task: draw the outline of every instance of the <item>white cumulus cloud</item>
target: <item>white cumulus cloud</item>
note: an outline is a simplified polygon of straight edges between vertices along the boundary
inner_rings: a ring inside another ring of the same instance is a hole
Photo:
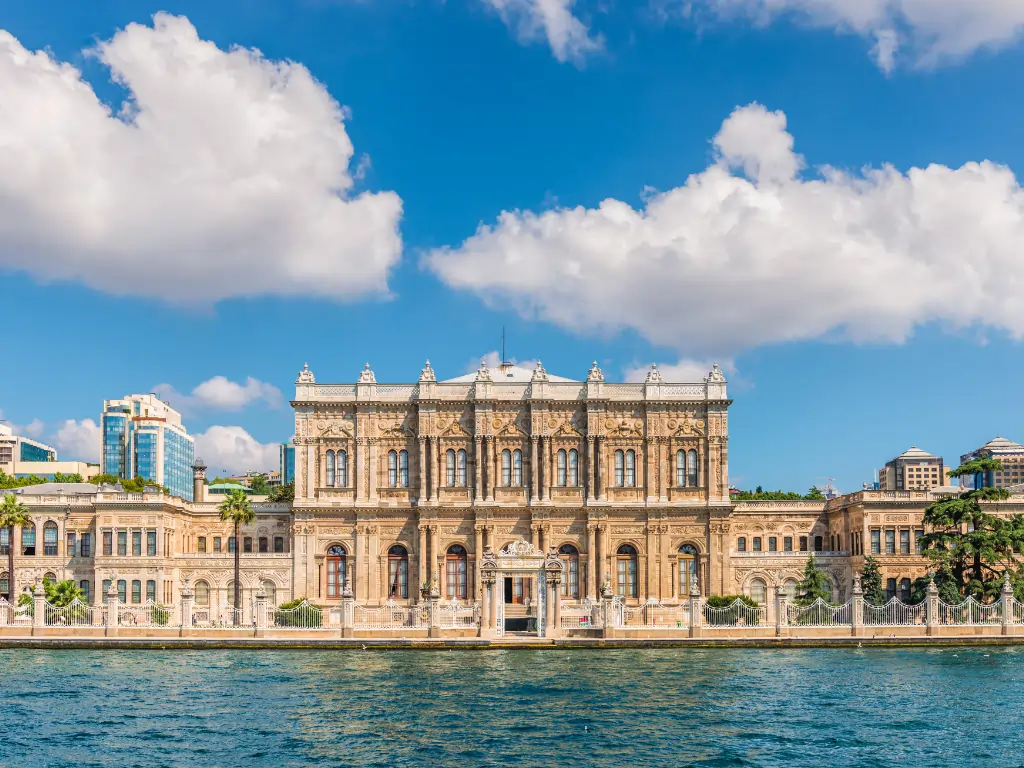
[[[852,174],[826,167],[816,174],[796,172],[805,162],[793,150],[784,115],[755,104],[735,110],[715,138],[716,161],[675,189],[649,195],[641,209],[611,198],[594,208],[561,208],[543,212],[505,211],[493,225],[483,225],[458,247],[430,251],[424,260],[448,285],[511,304],[522,312],[578,332],[605,333],[630,329],[688,359],[728,358],[762,344],[820,338],[901,343],[920,324],[935,322],[961,327],[978,324],[1024,336],[1024,305],[1018,300],[1024,281],[1020,244],[1024,239],[1024,195],[1012,170],[989,161],[971,162],[957,168],[934,165],[902,172],[888,165]]]
[[[221,375],[217,375],[197,385],[189,395],[181,394],[170,384],[158,384],[152,390],[179,411],[186,412],[204,409],[213,409],[229,411],[236,411],[258,402],[262,402],[271,407],[279,407],[284,401],[279,388],[249,376],[243,384],[232,381]]]
[[[240,426],[211,426],[205,432],[194,435],[196,456],[202,458],[212,473],[219,473],[224,470],[234,473],[241,473],[248,470],[269,471],[279,468],[279,443],[261,444]]]
[[[587,56],[603,49],[603,40],[600,35],[592,36],[587,25],[573,13],[574,0],[482,0],[485,4],[496,10],[507,26],[515,31],[521,41],[528,42],[540,39],[546,40],[554,56],[558,61],[582,64]]]
[[[80,421],[69,419],[61,423],[53,437],[53,446],[58,450],[58,456],[61,460],[80,461],[99,463],[102,446],[102,437],[99,425],[91,419],[84,419]]]
[[[124,105],[115,112],[101,101],[77,69],[43,51],[30,52],[9,32],[0,32],[0,268],[24,271],[42,280],[76,280],[108,293],[145,295],[183,303],[265,294],[314,294],[342,299],[387,290],[387,272],[400,258],[401,199],[393,192],[355,193],[351,162],[354,150],[345,128],[346,112],[301,63],[268,61],[258,51],[239,47],[224,50],[201,38],[187,18],[158,13],[150,26],[131,24],[91,51],[126,93]]]
[[[682,10],[687,16],[700,16],[702,12],[726,20],[745,17],[759,24],[767,24],[779,17],[789,16],[805,24],[861,35],[873,41],[872,54],[880,66],[887,71],[895,66],[897,56],[903,48],[917,66],[934,66],[944,61],[961,59],[982,48],[996,49],[1015,42],[1024,34],[1024,4],[1019,0],[670,0],[666,3],[662,0],[662,5]]]
[[[682,359],[672,363],[657,363],[657,368],[664,382],[689,383],[697,383],[702,382],[712,369],[716,361],[702,361],[686,359]],[[638,365],[634,364],[625,370],[624,378],[625,382],[643,383],[652,369],[652,365]],[[731,360],[718,364],[728,375],[736,371]]]
[[[485,363],[488,368],[496,368],[500,366],[502,362],[501,355],[498,350],[493,350],[478,358],[476,358],[468,362],[464,368],[464,373],[474,373],[480,369],[481,363]],[[520,367],[530,369],[536,368],[537,361],[534,359],[522,360],[512,357],[507,362]]]

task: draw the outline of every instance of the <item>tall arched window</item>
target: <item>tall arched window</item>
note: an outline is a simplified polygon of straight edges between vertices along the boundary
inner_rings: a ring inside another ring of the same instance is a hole
[[[49,556],[56,556],[58,553],[58,528],[55,522],[49,521],[44,524],[43,535],[43,543],[44,555]]]
[[[459,449],[457,455],[457,483],[458,487],[465,487],[467,484],[467,452],[463,449]]]
[[[567,485],[567,452],[563,449],[559,449],[556,456],[557,476],[557,486],[564,487]]]
[[[570,544],[564,544],[558,550],[560,558],[563,562],[564,566],[561,595],[570,599],[579,599],[580,594],[579,585],[579,553],[576,547]]]
[[[338,450],[336,455],[337,457],[337,464],[336,483],[337,487],[345,488],[348,487],[347,470],[347,452],[343,450]]]
[[[346,567],[346,551],[340,546],[336,545],[330,547],[327,551],[326,564],[327,598],[340,598],[343,594],[347,572]]]
[[[636,482],[635,451],[631,449],[625,452],[625,487],[636,487]]]
[[[146,597],[147,601],[156,603],[156,580],[147,580],[146,585]]]
[[[131,586],[132,592],[131,596],[133,604],[138,604],[142,602],[142,584],[140,580],[133,580]]]
[[[446,594],[448,598],[466,599],[468,595],[467,572],[468,556],[464,547],[456,544],[448,547],[446,558]]]
[[[388,463],[388,483],[389,487],[398,487],[398,455],[396,450],[390,450],[387,457]]]
[[[335,459],[335,454],[333,450],[328,450],[326,456],[325,464],[326,466],[326,487],[334,487],[336,478]]]
[[[692,449],[687,452],[687,485],[690,487],[697,487],[698,483],[697,456],[697,451]]]
[[[625,483],[624,466],[624,452],[621,450],[616,450],[614,456],[615,487],[623,487]]]
[[[782,591],[788,601],[793,602],[797,598],[798,582],[791,578],[785,581],[782,586]]]
[[[398,486],[404,488],[409,487],[409,461],[408,452],[402,449],[399,453],[399,459],[398,466],[399,470],[398,477]]]
[[[512,482],[515,487],[522,487],[523,483],[523,455],[521,450],[517,449],[512,452]]]
[[[695,547],[689,544],[683,544],[678,551],[678,593],[680,597],[689,597],[693,584],[698,584],[697,557],[697,551]]]
[[[452,449],[448,449],[446,452],[446,483],[448,487],[455,487],[456,481],[456,452]]]
[[[637,550],[631,545],[623,544],[618,548],[616,557],[617,575],[617,593],[620,597],[633,598],[638,598],[638,584],[637,580],[638,560]]]
[[[117,586],[118,598],[121,603],[127,603],[127,580],[117,580]]]
[[[268,580],[264,580],[262,583],[268,606],[277,607],[276,586],[275,582]]]
[[[766,602],[766,584],[762,579],[756,578],[750,582],[750,598],[759,605],[764,605]]]
[[[686,486],[686,471],[685,458],[686,454],[684,450],[681,449],[677,451],[675,459],[676,467],[675,482],[676,486],[681,488]]]
[[[194,592],[196,605],[203,606],[209,606],[210,602],[210,589],[209,584],[205,581],[201,580],[196,582]]]
[[[508,449],[503,449],[501,456],[501,483],[503,487],[510,487],[512,484],[511,463],[511,451]]]
[[[389,580],[388,593],[391,598],[407,599],[409,595],[408,586],[408,553],[404,546],[394,545],[388,550],[388,574]]]
[[[34,556],[36,549],[36,529],[33,523],[30,522],[21,528],[21,538],[23,555]]]
[[[571,487],[579,487],[579,458],[578,451],[574,449],[570,449],[568,453],[568,485]]]

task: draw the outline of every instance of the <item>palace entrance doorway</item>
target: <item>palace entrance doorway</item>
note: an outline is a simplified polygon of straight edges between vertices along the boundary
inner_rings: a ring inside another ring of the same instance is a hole
[[[506,633],[529,634],[541,637],[557,637],[560,633],[560,594],[563,564],[554,549],[546,555],[535,550],[530,542],[522,539],[512,543],[496,554],[488,549],[481,560],[481,578],[483,587],[482,612],[480,634],[484,637],[503,637]]]

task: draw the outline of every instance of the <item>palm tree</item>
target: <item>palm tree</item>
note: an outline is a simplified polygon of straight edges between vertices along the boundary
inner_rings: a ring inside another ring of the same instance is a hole
[[[234,489],[230,493],[218,507],[223,521],[231,521],[234,527],[234,605],[236,620],[237,622],[237,612],[240,608],[240,552],[239,525],[252,523],[256,516],[245,491]]]
[[[14,563],[14,530],[16,526],[24,526],[30,522],[25,505],[14,494],[5,494],[0,505],[0,529],[8,530],[8,572],[9,576],[8,591],[8,601],[13,604],[16,598]]]

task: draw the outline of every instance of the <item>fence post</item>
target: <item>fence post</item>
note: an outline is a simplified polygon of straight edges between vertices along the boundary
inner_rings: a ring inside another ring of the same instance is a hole
[[[118,633],[118,605],[117,578],[116,574],[112,574],[110,582],[110,586],[106,594],[107,610],[107,625],[106,632],[107,636],[116,636]]]
[[[938,633],[939,621],[939,600],[937,587],[933,579],[930,580],[926,590],[926,624],[927,626],[926,633],[929,637]]]
[[[342,595],[342,603],[341,607],[342,611],[342,623],[341,636],[344,638],[350,638],[354,637],[354,597],[347,579],[345,585]]]
[[[440,595],[436,581],[431,584],[431,590],[428,597],[428,608],[429,612],[428,625],[428,638],[441,638]]]
[[[788,609],[788,603],[786,593],[780,589],[776,591],[775,610],[775,625],[777,637],[787,637],[789,634]]]
[[[40,585],[37,584],[34,588],[33,593],[33,628],[40,628],[45,626],[45,593]]]
[[[182,630],[191,630],[193,627],[193,604],[194,594],[190,585],[190,578],[186,576],[184,584],[180,591],[181,613],[181,626]]]
[[[255,604],[254,608],[255,612],[254,621],[257,636],[262,636],[267,627],[267,595],[262,585],[260,585],[255,595]]]
[[[689,598],[690,626],[689,636],[692,638],[698,638],[702,636],[703,632],[703,601],[701,597],[697,579],[692,579]]]
[[[0,627],[8,626],[9,621],[8,616],[9,612],[13,612],[9,602],[3,598],[0,598]],[[13,623],[13,616],[11,616],[10,622]]]
[[[1014,598],[1013,589],[1010,582],[1010,575],[1008,570],[1004,574],[1004,579],[1001,591],[1002,609],[1002,635],[1010,635],[1013,622],[1013,604]]]
[[[614,596],[609,583],[606,582],[601,589],[602,633],[602,638],[611,638],[615,637],[618,626],[618,616],[614,604]]]
[[[863,619],[864,599],[860,573],[855,573],[853,580],[852,603],[851,608],[852,614],[851,618],[852,628],[852,634],[855,636],[863,636],[864,632]]]

